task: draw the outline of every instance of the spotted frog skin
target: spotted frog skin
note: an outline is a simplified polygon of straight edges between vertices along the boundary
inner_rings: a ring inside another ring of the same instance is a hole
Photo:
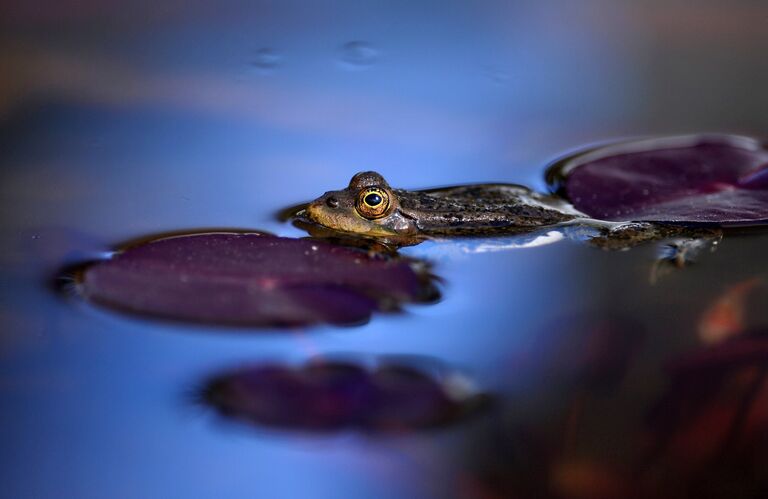
[[[584,216],[556,197],[536,193],[523,186],[511,184],[482,184],[414,191],[391,188],[385,179],[377,172],[361,172],[352,177],[348,187],[342,190],[327,192],[306,207],[306,216],[313,222],[334,230],[372,237],[402,236],[407,237],[465,236],[520,232],[535,228],[567,222]]]
[[[665,261],[681,268],[706,250],[713,250],[723,235],[718,227],[693,227],[681,225],[641,222],[608,222],[591,219],[557,196],[537,193],[523,186],[512,184],[480,184],[412,191],[392,188],[379,173],[368,171],[354,175],[345,189],[327,192],[298,211],[296,222],[314,236],[331,237],[349,242],[349,237],[375,241],[389,248],[417,244],[429,238],[496,236],[529,232],[550,227],[572,238],[588,241],[591,245],[608,250],[624,250],[645,242],[665,240],[666,244],[660,247],[658,263]],[[308,220],[310,225],[302,224],[302,219]]]

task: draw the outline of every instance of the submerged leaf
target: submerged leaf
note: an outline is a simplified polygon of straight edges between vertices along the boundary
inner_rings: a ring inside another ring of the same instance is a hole
[[[595,149],[574,155],[559,161],[549,169],[547,176],[550,183],[573,204],[575,208],[593,218],[612,221],[643,221],[750,225],[768,223],[768,151],[759,141],[745,137],[722,135],[702,135],[651,139],[624,143]]]
[[[258,233],[206,233],[163,238],[128,248],[108,260],[95,263],[84,270],[80,287],[82,294],[95,302],[130,312],[179,320],[248,326],[294,326],[317,323],[349,324],[367,321],[372,311],[397,308],[400,303],[435,299],[437,292],[426,274],[417,272],[410,262],[314,240],[282,238]]]

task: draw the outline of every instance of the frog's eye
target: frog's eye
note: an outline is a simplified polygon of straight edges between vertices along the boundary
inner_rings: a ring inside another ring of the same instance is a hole
[[[358,196],[356,206],[358,212],[364,217],[370,219],[375,219],[383,217],[387,214],[390,203],[390,199],[389,195],[385,190],[375,187],[369,187],[361,191]]]

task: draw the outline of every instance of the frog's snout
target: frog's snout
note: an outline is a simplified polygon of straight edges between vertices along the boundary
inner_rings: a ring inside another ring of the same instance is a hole
[[[306,213],[309,218],[315,222],[323,224],[328,222],[327,218],[331,213],[333,209],[338,208],[339,204],[339,200],[332,193],[328,192],[308,204],[306,208]]]
[[[317,220],[318,215],[325,206],[325,202],[321,197],[311,202],[307,205],[305,210],[310,219]]]

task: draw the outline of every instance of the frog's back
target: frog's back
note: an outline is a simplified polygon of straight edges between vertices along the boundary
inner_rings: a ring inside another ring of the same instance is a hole
[[[479,235],[518,230],[523,231],[573,220],[581,215],[567,204],[553,197],[536,193],[523,186],[512,184],[478,184],[418,191],[394,190],[399,200],[401,213],[415,221],[420,232],[429,235]]]

